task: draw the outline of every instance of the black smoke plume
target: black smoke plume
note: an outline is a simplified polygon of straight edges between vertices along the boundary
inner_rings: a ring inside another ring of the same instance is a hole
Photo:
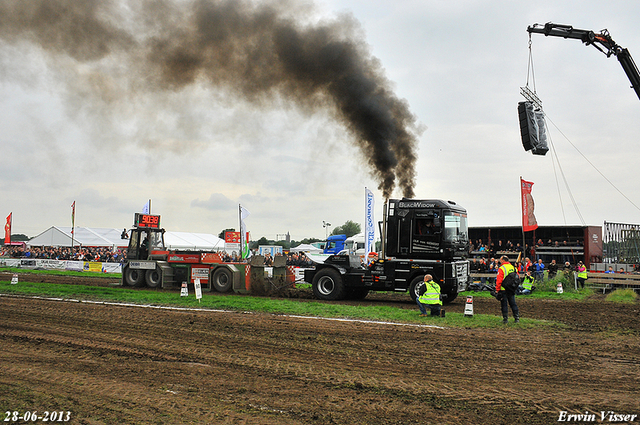
[[[311,5],[297,1],[254,2],[243,0],[0,0],[0,39],[7,43],[33,42],[54,57],[64,56],[80,64],[93,63],[115,56],[133,70],[131,87],[147,90],[178,90],[199,81],[224,89],[261,107],[268,107],[270,101],[277,98],[292,102],[305,111],[327,110],[349,130],[354,141],[364,154],[384,196],[389,197],[397,184],[405,197],[414,197],[417,122],[405,101],[395,96],[378,60],[370,54],[359,25],[352,17],[344,15],[328,20],[310,23]]]

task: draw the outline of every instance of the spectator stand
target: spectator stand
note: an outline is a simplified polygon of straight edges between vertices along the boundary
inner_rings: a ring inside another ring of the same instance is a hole
[[[590,270],[587,274],[588,277],[585,283],[585,287],[601,290],[605,293],[612,290],[620,288],[628,288],[632,289],[636,292],[640,293],[640,274],[634,271],[636,267],[626,264],[605,264],[607,267],[611,265],[615,273],[605,273],[602,267],[593,267],[600,270]],[[574,283],[577,289],[577,280]],[[602,264],[597,265],[601,266]]]

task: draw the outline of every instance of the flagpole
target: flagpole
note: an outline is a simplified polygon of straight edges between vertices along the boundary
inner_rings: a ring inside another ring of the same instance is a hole
[[[523,182],[521,175],[520,178],[520,188],[521,206],[521,210],[520,215],[521,213],[522,233],[522,241],[523,241],[522,245],[523,261],[526,256],[526,245],[525,241],[524,222],[524,214],[523,216],[524,208],[524,200],[522,192],[522,184],[523,186],[522,180]]]
[[[239,219],[240,239],[240,257],[242,258],[244,250],[244,239],[245,237],[243,233],[242,218],[242,208],[240,203],[239,205]]]
[[[72,232],[71,230],[72,237],[71,246],[71,250],[73,250],[74,244],[74,239],[75,221],[75,200],[72,205]]]

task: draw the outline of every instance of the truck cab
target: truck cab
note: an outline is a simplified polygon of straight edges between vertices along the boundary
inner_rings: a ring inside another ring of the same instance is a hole
[[[345,242],[347,239],[346,235],[342,234],[340,235],[332,235],[328,237],[325,243],[323,253],[326,254],[338,254],[346,248]]]
[[[426,274],[430,274],[440,286],[444,302],[452,302],[459,292],[467,289],[469,275],[469,263],[467,259],[469,243],[466,210],[452,201],[409,199],[387,199],[382,224],[382,240],[380,256],[377,260],[370,263],[363,262],[358,255],[351,255],[344,253],[329,256],[323,263],[317,263],[314,269],[305,270],[305,281],[312,284],[315,297],[326,300],[334,300],[344,298],[363,298],[371,291],[385,291],[408,292],[413,300],[417,297],[416,288]]]
[[[451,201],[433,200],[399,200],[389,199],[386,223],[385,255],[389,257],[408,259],[429,259],[450,260],[463,259],[467,257],[469,244],[468,233],[467,215],[466,210]]]

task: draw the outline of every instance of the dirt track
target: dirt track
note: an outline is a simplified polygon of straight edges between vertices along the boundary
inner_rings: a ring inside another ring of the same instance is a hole
[[[584,303],[519,300],[523,316],[545,318],[567,323],[568,327],[545,331],[521,329],[511,325],[497,330],[441,328],[333,321],[269,315],[203,311],[177,311],[8,297],[0,297],[0,411],[71,411],[71,424],[162,424],[166,423],[277,424],[436,424],[555,423],[561,411],[594,413],[598,423],[600,410],[640,415],[640,304],[622,305],[597,301]],[[475,311],[497,312],[495,300],[476,300]],[[462,311],[463,301],[458,299],[446,312]],[[386,302],[373,296],[361,304]],[[395,303],[402,308],[413,308],[410,303]]]

